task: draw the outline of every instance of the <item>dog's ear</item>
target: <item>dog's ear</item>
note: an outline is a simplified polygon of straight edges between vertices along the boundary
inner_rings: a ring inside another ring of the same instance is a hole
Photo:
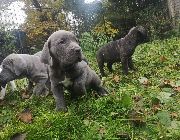
[[[46,64],[50,64],[51,58],[49,50],[51,46],[50,47],[51,43],[49,39],[48,38],[47,42],[45,42],[42,52],[41,57],[41,62],[42,62]]]
[[[138,32],[137,33],[138,37],[141,42],[146,42],[150,39],[148,39],[147,30],[142,26],[137,26],[137,30]]]
[[[18,76],[19,76],[23,73],[27,71],[27,66],[26,62],[22,59],[20,58],[16,58],[18,59],[13,59],[12,62],[11,68],[13,72],[14,70],[14,73]]]

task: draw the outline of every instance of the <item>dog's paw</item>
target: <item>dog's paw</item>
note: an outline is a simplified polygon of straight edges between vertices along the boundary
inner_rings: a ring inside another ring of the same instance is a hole
[[[56,106],[55,111],[60,112],[67,112],[68,111],[66,107],[57,107]]]

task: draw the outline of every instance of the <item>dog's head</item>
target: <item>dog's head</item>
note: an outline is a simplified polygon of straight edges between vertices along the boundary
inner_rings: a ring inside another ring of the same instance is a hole
[[[48,39],[43,48],[41,57],[41,61],[46,64],[53,65],[54,61],[55,61],[62,67],[67,67],[72,65],[82,60],[82,58],[81,47],[80,47],[76,38],[74,34],[68,31],[63,30],[59,30],[59,31],[54,32]]]
[[[134,34],[132,35],[136,34],[137,36],[137,42],[140,43],[145,43],[149,41],[148,33],[146,29],[142,26],[137,26],[132,28],[131,28],[129,32],[129,34]]]
[[[3,60],[2,65],[2,69],[0,73],[0,81],[1,83],[5,83],[15,79],[20,76],[21,76],[21,75],[24,71],[25,67],[26,69],[26,64],[23,59],[22,59],[17,55],[19,54],[12,54],[8,56]]]

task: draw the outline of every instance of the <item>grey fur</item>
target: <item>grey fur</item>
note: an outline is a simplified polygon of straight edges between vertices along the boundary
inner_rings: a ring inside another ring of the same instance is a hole
[[[76,38],[75,35],[68,31],[63,30],[59,30],[59,31],[53,33],[48,39],[44,46],[41,57],[42,62],[46,64],[49,64],[50,67],[49,72],[50,70],[51,89],[53,93],[55,99],[56,105],[56,110],[65,111],[67,110],[65,103],[64,96],[64,88],[62,83],[66,81],[65,77],[69,79],[70,79],[71,95],[75,97],[85,93],[87,87],[91,87],[93,85],[98,92],[103,94],[105,90],[101,87],[100,82],[101,84],[100,80],[93,70],[92,71],[85,61],[82,61],[83,57],[81,50],[81,48],[78,43]]]
[[[122,64],[122,66],[123,74],[127,75],[128,73],[128,67],[133,70],[135,70],[132,60],[132,56],[134,52],[136,47],[140,44],[148,41],[148,39],[147,32],[145,28],[141,26],[137,26],[132,28],[131,28],[129,32],[125,37],[115,41],[113,41],[107,44],[100,48],[97,52],[96,57],[100,71],[101,75],[104,76],[105,76],[104,69],[103,70],[104,64],[105,63],[107,63],[107,66],[110,72],[112,72],[113,71],[112,66],[113,63],[117,62],[121,62]]]
[[[45,64],[40,61],[40,58],[41,52],[38,52],[38,53],[34,55],[24,54],[11,54],[9,55],[3,60],[2,65],[2,71],[0,74],[0,83],[2,87],[6,87],[4,86],[10,81],[17,79],[25,78],[29,79],[30,84],[29,82],[28,88],[29,90],[32,89],[33,83],[34,81],[35,85],[35,88],[34,86],[33,93],[36,93],[34,94],[39,95],[45,92],[46,94],[48,91],[48,70],[48,65]]]

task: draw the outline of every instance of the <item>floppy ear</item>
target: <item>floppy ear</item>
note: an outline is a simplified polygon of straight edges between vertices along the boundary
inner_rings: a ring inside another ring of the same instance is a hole
[[[18,59],[13,59],[12,61],[12,65],[9,65],[13,68],[11,68],[14,73],[18,76],[19,76],[23,73],[27,71],[27,65],[23,58],[16,58]]]
[[[49,40],[46,42],[45,43],[42,51],[41,58],[41,62],[45,63],[46,64],[50,64],[51,58],[49,50],[50,46],[51,45]]]

